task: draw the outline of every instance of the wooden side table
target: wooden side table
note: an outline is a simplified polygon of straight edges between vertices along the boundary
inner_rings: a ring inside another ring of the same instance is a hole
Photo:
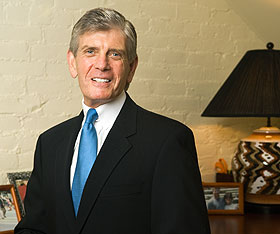
[[[259,214],[247,213],[243,215],[209,215],[209,219],[211,230],[211,234],[280,234],[280,214]]]

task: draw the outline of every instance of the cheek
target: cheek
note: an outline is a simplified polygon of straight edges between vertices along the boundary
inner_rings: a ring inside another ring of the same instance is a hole
[[[116,76],[116,80],[115,87],[117,88],[121,88],[121,89],[126,85],[128,76],[127,72],[126,72],[122,70],[120,72],[116,73],[115,78]]]
[[[129,68],[123,64],[122,65],[118,67],[115,71],[117,71],[114,73],[118,75],[118,79],[120,83],[126,83],[129,75]]]
[[[84,76],[90,71],[93,66],[94,62],[89,59],[84,59],[83,61],[77,64],[78,75],[79,74],[81,75]]]

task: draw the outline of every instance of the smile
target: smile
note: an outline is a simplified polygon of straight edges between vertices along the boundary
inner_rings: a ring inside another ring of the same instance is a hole
[[[108,83],[112,80],[106,79],[96,78],[92,78],[91,80],[99,83]]]

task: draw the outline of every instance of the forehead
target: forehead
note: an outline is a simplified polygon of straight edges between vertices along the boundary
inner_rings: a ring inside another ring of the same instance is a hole
[[[89,31],[79,36],[79,48],[87,46],[92,47],[92,46],[97,47],[105,47],[119,49],[125,50],[125,36],[123,32],[119,29],[109,29],[111,30],[97,31]]]

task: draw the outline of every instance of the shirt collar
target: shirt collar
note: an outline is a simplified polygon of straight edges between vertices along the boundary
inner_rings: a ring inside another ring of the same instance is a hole
[[[96,124],[105,127],[109,127],[113,125],[124,103],[126,99],[126,95],[125,92],[122,92],[121,94],[112,101],[99,106],[99,107],[96,108],[96,110],[98,114],[98,119],[96,120]],[[84,122],[88,111],[91,107],[87,106],[84,102],[84,100],[83,98],[82,105],[84,114],[84,118],[83,122]]]

